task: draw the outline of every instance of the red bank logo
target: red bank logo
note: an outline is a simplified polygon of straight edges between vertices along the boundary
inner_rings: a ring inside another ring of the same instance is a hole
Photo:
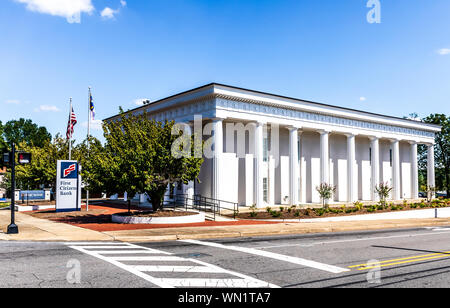
[[[72,172],[76,171],[76,164],[71,164],[69,167],[63,170],[64,177],[65,177],[69,176]]]

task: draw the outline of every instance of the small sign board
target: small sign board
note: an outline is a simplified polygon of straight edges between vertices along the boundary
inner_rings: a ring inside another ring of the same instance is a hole
[[[19,200],[45,200],[45,191],[43,190],[35,190],[31,191],[29,190],[27,191],[20,191],[19,194]]]
[[[57,172],[56,195],[56,211],[58,212],[81,211],[81,178],[79,172],[80,169],[77,161],[70,161],[62,160],[57,162]]]

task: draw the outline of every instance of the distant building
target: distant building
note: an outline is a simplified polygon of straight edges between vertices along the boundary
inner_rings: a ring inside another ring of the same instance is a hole
[[[128,112],[136,114],[146,111],[151,118],[159,121],[168,120],[187,123],[194,130],[194,118],[201,118],[200,128],[208,133],[203,139],[213,138],[215,145],[215,157],[205,159],[200,175],[201,184],[195,184],[194,188],[182,190],[212,198],[239,203],[248,206],[256,204],[258,208],[283,204],[289,205],[320,203],[320,197],[315,188],[322,183],[334,184],[337,189],[333,202],[377,201],[376,186],[382,182],[390,184],[393,188],[391,200],[417,199],[419,194],[417,144],[428,145],[428,185],[435,186],[434,165],[434,146],[435,134],[441,130],[439,126],[406,119],[345,108],[213,83],[144,105]],[[116,120],[117,115],[104,121]]]

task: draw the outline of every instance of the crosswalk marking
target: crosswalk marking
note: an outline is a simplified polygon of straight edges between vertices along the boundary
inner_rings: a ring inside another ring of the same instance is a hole
[[[269,258],[300,265],[307,267],[315,268],[321,270],[337,274],[349,271],[349,269],[342,268],[335,266],[314,261],[301,258],[288,256],[266,251],[258,250],[258,249],[236,246],[230,246],[212,242],[207,242],[195,240],[180,240],[183,242],[199,245],[207,246],[224,249],[232,250],[246,253]]]
[[[182,257],[172,256],[131,256],[133,257],[128,256],[125,256],[121,257],[109,257],[113,260],[118,261],[184,261],[187,259],[180,258]]]
[[[71,248],[100,259],[110,263],[150,282],[162,288],[188,287],[255,288],[277,288],[278,286],[243,274],[227,270],[198,260],[176,256],[168,252],[149,248],[127,243],[101,243],[103,244],[84,242],[79,242],[79,246],[75,243],[65,243]],[[161,277],[165,273],[178,273],[182,276],[192,273],[199,273],[207,275],[219,274],[233,277],[219,279],[213,276],[202,278],[195,277],[177,278],[169,278]],[[151,265],[141,264],[137,265],[125,264],[132,261],[139,262],[151,262]],[[166,262],[172,264],[155,265],[155,262]],[[142,254],[151,254],[150,256],[146,255],[142,257]]]
[[[259,282],[251,281],[246,281],[242,279],[208,279],[194,278],[188,279],[166,278],[162,278],[161,281],[168,284],[178,287],[206,287],[229,288],[258,288],[266,286]]]
[[[102,251],[104,250],[100,250],[98,251],[94,251],[98,254],[156,254],[159,253],[155,251],[141,250],[109,250]]]
[[[81,246],[77,246],[80,248],[87,249],[133,249],[136,247],[128,246],[94,246],[85,245]]]
[[[224,270],[220,269],[216,269],[205,266],[153,266],[141,265],[132,266],[132,267],[140,271],[145,272],[181,272],[202,273],[224,273]]]

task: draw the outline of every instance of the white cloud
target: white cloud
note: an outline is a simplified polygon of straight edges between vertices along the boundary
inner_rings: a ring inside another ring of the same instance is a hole
[[[35,108],[35,112],[58,112],[61,110],[57,107],[52,105],[40,105],[39,108]]]
[[[94,120],[90,122],[90,129],[93,130],[102,130],[102,125],[103,121],[101,120]],[[88,122],[86,121],[82,123],[82,127],[87,128],[88,126]]]
[[[5,103],[8,104],[13,104],[17,105],[21,103],[20,100],[12,99],[8,100],[6,100]]]
[[[105,19],[112,19],[116,16],[113,16],[120,11],[118,10],[114,10],[108,7],[107,7],[101,12],[101,16]]]
[[[360,97],[359,100],[361,101],[365,101],[368,99],[365,97]]]
[[[441,48],[443,49],[439,49],[438,52],[437,50],[438,54],[443,55],[449,55],[450,53],[450,48]]]
[[[101,17],[104,19],[114,19],[116,14],[120,13],[120,11],[121,7],[125,7],[127,6],[127,2],[123,0],[120,0],[120,5],[122,6],[115,10],[109,7],[105,7],[102,11],[101,13]]]
[[[150,100],[146,98],[139,98],[141,99],[137,99],[133,101],[133,104],[138,106],[142,106],[144,105],[144,101]]]
[[[55,16],[65,17],[69,23],[81,23],[81,13],[86,13],[91,14],[95,9],[91,1],[92,0],[14,0],[17,2],[26,4],[26,8],[31,11],[45,14],[49,14]]]

